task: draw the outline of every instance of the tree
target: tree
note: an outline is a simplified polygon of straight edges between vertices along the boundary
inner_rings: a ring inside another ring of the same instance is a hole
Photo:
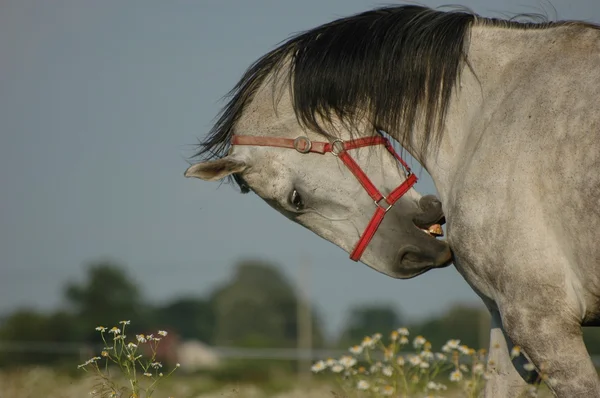
[[[88,268],[87,280],[80,284],[70,282],[66,285],[64,293],[72,309],[78,318],[79,332],[85,341],[97,341],[95,327],[99,325],[112,326],[123,320],[135,319],[135,323],[137,327],[143,328],[148,319],[147,309],[144,305],[139,289],[130,279],[124,269],[115,263],[107,262],[92,263]]]
[[[600,355],[600,328],[596,327],[582,327],[584,341],[590,355]]]
[[[183,297],[175,300],[163,306],[156,309],[156,319],[158,324],[164,325],[160,327],[174,329],[182,339],[198,339],[206,343],[212,343],[215,326],[215,314],[211,304],[208,300],[199,298],[189,297]]]
[[[456,305],[440,317],[431,318],[410,328],[412,336],[421,335],[431,342],[435,350],[441,348],[449,339],[459,339],[461,343],[475,349],[488,348],[490,319],[489,313],[487,310],[476,307],[463,305]]]
[[[23,309],[17,311],[5,318],[0,329],[0,341],[11,345],[8,347],[16,350],[12,351],[2,351],[0,358],[0,364],[13,366],[34,363],[57,363],[66,357],[63,353],[54,351],[44,351],[36,348],[37,344],[42,344],[44,348],[52,347],[44,343],[70,343],[76,340],[74,325],[75,319],[70,315],[64,312],[58,312],[48,315],[29,309]]]
[[[232,281],[215,291],[211,298],[215,312],[215,344],[226,345],[264,347],[295,347],[297,342],[297,299],[295,291],[290,283],[279,273],[274,265],[256,260],[249,260],[239,263]],[[322,345],[322,336],[316,315],[313,319],[313,340],[314,346]]]
[[[392,305],[382,304],[373,304],[371,305],[362,305],[351,309],[347,325],[343,331],[338,342],[338,346],[346,348],[347,346],[359,344],[365,336],[370,336],[376,333],[386,334],[402,326],[402,319],[398,312]]]

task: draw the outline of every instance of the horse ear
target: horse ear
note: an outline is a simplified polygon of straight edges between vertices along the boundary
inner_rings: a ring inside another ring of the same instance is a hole
[[[207,181],[215,181],[220,180],[232,174],[242,172],[247,168],[247,164],[242,161],[233,159],[226,156],[224,158],[215,160],[198,163],[191,166],[185,171],[184,176],[198,178]]]

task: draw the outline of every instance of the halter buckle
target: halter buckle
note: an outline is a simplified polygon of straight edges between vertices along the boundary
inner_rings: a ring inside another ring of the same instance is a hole
[[[299,152],[304,154],[309,153],[312,147],[312,143],[308,137],[304,136],[298,136],[294,141],[293,147]],[[302,148],[299,146],[302,141],[304,144]]]
[[[331,153],[335,156],[337,157],[339,154],[345,151],[344,143],[343,141],[339,139],[335,139],[331,144]],[[340,144],[338,145],[336,147],[336,144]]]
[[[374,201],[374,202],[376,206],[381,208],[387,213],[393,206],[393,204],[389,204],[386,197],[384,196],[378,201]],[[385,204],[388,206],[386,207],[382,205],[381,206],[381,201],[384,201],[385,199]]]

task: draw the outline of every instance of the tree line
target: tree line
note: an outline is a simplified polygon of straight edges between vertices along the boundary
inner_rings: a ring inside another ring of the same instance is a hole
[[[109,262],[89,264],[84,282],[68,282],[63,289],[65,306],[51,313],[44,313],[30,309],[20,309],[0,319],[0,345],[4,342],[102,343],[95,329],[98,325],[113,326],[121,320],[132,320],[132,333],[162,329],[172,331],[182,340],[195,339],[211,345],[235,347],[296,348],[298,340],[298,296],[296,287],[279,272],[277,265],[265,261],[248,259],[238,263],[231,278],[205,296],[191,296],[179,297],[157,305],[149,304],[141,290],[120,264]],[[443,314],[418,322],[408,322],[395,306],[383,303],[358,306],[349,310],[345,326],[333,340],[326,339],[323,330],[323,321],[313,303],[306,303],[312,307],[312,347],[317,348],[336,348],[345,349],[360,342],[364,336],[380,333],[386,334],[402,326],[409,327],[412,336],[423,335],[438,349],[449,339],[460,339],[462,343],[475,348],[488,348],[489,316],[482,308],[458,305]],[[55,362],[61,360],[59,356],[33,350],[20,352],[0,351],[0,366]],[[600,354],[600,329],[585,328],[584,332],[588,348],[592,354]]]

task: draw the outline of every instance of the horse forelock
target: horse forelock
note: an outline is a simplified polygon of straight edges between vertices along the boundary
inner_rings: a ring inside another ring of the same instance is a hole
[[[301,33],[285,41],[252,64],[228,95],[229,100],[209,134],[199,145],[200,149],[195,156],[206,159],[219,158],[226,155],[237,122],[254,95],[269,78],[286,78],[281,87],[290,89],[293,109],[300,124],[327,137],[332,137],[332,130],[327,128],[335,120],[343,122],[351,134],[368,119],[373,128],[371,132],[384,131],[403,144],[409,143],[416,120],[422,120],[420,131],[422,150],[439,142],[452,93],[464,64],[468,64],[465,49],[472,24],[500,26],[507,28],[542,28],[573,22],[537,23],[483,18],[465,9],[447,12],[414,5],[403,5],[377,9],[342,18]],[[238,175],[232,177],[245,192],[245,184]],[[278,100],[275,91],[272,100]]]

